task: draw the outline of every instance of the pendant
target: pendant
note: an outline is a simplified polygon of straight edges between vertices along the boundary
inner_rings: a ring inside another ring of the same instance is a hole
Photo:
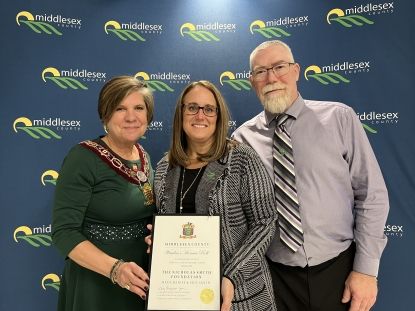
[[[146,174],[142,171],[137,171],[136,175],[140,182],[147,182],[147,178]]]
[[[153,194],[152,187],[147,181],[143,186],[140,187],[145,199],[144,205],[145,204],[146,206],[150,205],[153,205],[154,203],[154,198]]]

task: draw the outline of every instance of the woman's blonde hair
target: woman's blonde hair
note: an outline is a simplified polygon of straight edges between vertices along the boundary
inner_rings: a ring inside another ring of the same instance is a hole
[[[170,166],[175,166],[180,165],[185,167],[189,160],[187,153],[186,155],[187,141],[186,135],[183,129],[183,104],[184,98],[191,90],[197,86],[203,87],[209,90],[214,96],[218,109],[217,113],[216,128],[214,135],[213,143],[210,149],[204,154],[198,154],[198,160],[204,162],[212,162],[217,160],[224,156],[227,150],[227,137],[229,128],[230,112],[221,93],[213,83],[205,80],[200,81],[192,82],[183,90],[177,101],[174,115],[172,139],[170,150],[168,154],[168,158]]]

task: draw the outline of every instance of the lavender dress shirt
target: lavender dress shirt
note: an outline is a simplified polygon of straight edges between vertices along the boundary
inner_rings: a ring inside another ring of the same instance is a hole
[[[304,231],[304,245],[294,254],[279,241],[278,231],[266,255],[272,260],[290,266],[314,266],[333,258],[349,247],[353,240],[357,243],[353,270],[370,275],[377,276],[381,256],[387,241],[383,231],[389,209],[389,203],[387,191],[381,171],[362,125],[353,109],[341,103],[304,100],[300,94],[286,113],[293,117],[288,120],[286,124],[293,146],[296,180],[302,224]],[[274,180],[272,149],[276,115],[264,111],[239,127],[232,135],[234,139],[248,144],[258,153],[272,179]]]

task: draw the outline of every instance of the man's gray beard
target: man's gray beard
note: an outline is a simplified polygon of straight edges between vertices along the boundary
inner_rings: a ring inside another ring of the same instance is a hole
[[[282,96],[274,96],[264,97],[262,103],[265,109],[266,110],[274,114],[279,114],[285,112],[289,106],[290,102],[290,99],[287,93]]]

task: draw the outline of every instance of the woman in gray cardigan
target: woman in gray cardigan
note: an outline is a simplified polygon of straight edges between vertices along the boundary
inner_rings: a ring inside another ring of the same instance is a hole
[[[223,275],[221,288],[223,301],[221,310],[260,311],[271,311],[276,309],[271,278],[265,257],[265,253],[274,234],[277,217],[272,182],[257,154],[250,147],[227,139],[229,112],[222,96],[216,87],[208,81],[200,81],[192,83],[184,89],[177,103],[174,117],[172,145],[168,153],[157,165],[154,186],[158,212],[172,214],[176,213],[221,214],[222,257]]]

